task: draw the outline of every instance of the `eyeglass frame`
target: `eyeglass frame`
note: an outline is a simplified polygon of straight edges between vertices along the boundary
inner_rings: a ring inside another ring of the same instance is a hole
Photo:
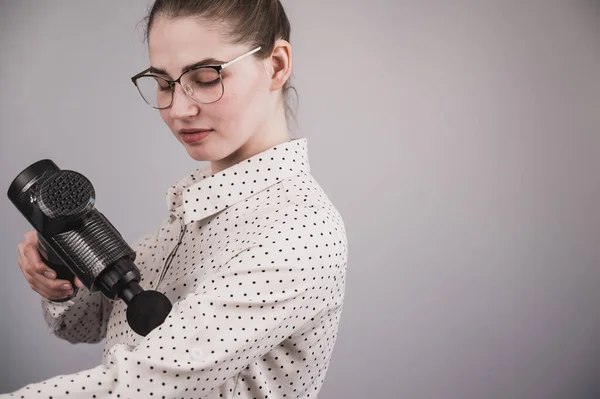
[[[262,45],[239,56],[228,62],[218,65],[201,65],[186,69],[176,80],[170,80],[155,74],[147,74],[152,69],[151,67],[131,77],[132,82],[137,88],[139,93],[146,103],[152,107],[152,108],[160,110],[168,108],[173,104],[175,89],[175,84],[178,83],[182,86],[184,93],[191,99],[201,104],[211,104],[220,100],[223,96],[225,90],[221,72],[227,67],[253,54],[262,49]],[[213,69],[218,73],[222,88],[222,92],[220,97],[213,101],[204,103],[197,100],[188,93],[188,89],[182,84],[180,80],[182,76],[194,70],[203,69]],[[161,79],[167,82],[171,90],[171,99],[169,105],[162,107],[154,107],[145,98],[137,84],[137,79],[148,76]]]

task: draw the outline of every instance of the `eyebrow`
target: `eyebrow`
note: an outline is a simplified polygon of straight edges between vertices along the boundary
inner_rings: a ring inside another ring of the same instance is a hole
[[[203,60],[192,64],[185,65],[180,72],[186,71],[195,67],[211,65],[211,66],[224,64],[226,62],[213,58],[207,58]],[[165,69],[155,67],[151,66],[148,70],[148,72],[168,76],[170,76]]]

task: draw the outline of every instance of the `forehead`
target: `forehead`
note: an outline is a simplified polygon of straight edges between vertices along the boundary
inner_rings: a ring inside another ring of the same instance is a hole
[[[166,70],[172,76],[181,72],[182,66],[197,62],[202,59],[211,57],[218,58],[227,56],[233,46],[226,41],[224,33],[226,29],[224,24],[211,23],[201,19],[188,17],[184,18],[167,18],[159,15],[153,23],[148,36],[148,47],[151,66]]]

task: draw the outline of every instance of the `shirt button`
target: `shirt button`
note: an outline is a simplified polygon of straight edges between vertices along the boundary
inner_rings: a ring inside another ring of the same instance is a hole
[[[193,348],[191,351],[191,355],[192,359],[197,360],[201,360],[203,356],[203,352],[202,349],[198,348]]]

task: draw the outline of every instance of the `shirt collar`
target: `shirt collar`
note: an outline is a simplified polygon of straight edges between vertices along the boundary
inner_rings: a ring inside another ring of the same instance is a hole
[[[296,175],[310,172],[307,149],[307,138],[300,138],[291,140],[270,148],[216,174],[212,174],[210,164],[196,170],[191,174],[181,179],[167,191],[167,204],[172,218],[175,216],[183,218],[184,224],[195,222],[215,214],[262,191],[275,184]]]

